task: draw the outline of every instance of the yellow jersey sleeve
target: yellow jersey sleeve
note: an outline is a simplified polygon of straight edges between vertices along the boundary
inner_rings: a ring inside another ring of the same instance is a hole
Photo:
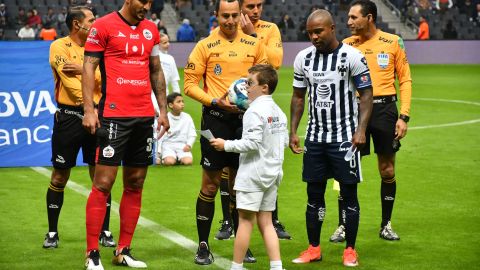
[[[265,48],[267,55],[268,61],[275,69],[279,69],[281,67],[283,59],[283,49],[281,37],[281,34],[276,24],[269,22],[259,20],[255,27],[256,29],[257,37],[260,41],[260,42]]]
[[[213,98],[220,98],[226,93],[231,83],[235,80],[248,75],[248,69],[255,64],[267,64],[267,56],[263,45],[262,47],[257,39],[244,34],[240,30],[237,36],[233,41],[229,41],[220,36],[219,32],[215,31],[208,37],[199,42],[192,51],[188,59],[184,72],[185,77],[184,90],[186,95],[200,102],[205,105],[210,106]],[[203,90],[199,85],[203,78]]]
[[[399,83],[400,101],[401,106],[400,107],[400,114],[409,115],[411,106],[412,84],[410,69],[403,41],[399,36],[396,45],[395,69],[397,78]]]

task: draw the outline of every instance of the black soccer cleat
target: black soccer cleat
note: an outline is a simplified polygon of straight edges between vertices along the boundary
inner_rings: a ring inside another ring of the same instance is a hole
[[[291,240],[291,236],[290,235],[285,229],[285,228],[282,223],[278,220],[274,220],[273,223],[273,225],[279,239],[284,240]]]
[[[209,265],[213,263],[214,262],[214,258],[212,254],[209,249],[208,245],[206,242],[202,241],[199,245],[197,251],[194,261],[196,264],[203,265]]]
[[[57,232],[49,232],[45,235],[45,239],[43,244],[43,248],[57,248],[58,246],[59,241],[59,237]]]
[[[99,241],[102,246],[107,247],[116,247],[116,244],[113,238],[113,236],[111,232],[109,231],[102,231],[99,237]]]
[[[391,226],[391,222],[390,221],[383,227],[382,227],[379,233],[380,238],[382,238],[386,240],[393,241],[400,240],[400,238],[395,231],[394,232]]]
[[[215,237],[216,240],[229,240],[232,236],[233,238],[233,228],[231,222],[230,222],[227,220],[220,220],[221,226]]]
[[[98,250],[93,250],[88,253],[85,264],[85,269],[88,270],[104,270],[103,266],[100,259],[100,255]]]
[[[247,249],[247,251],[243,261],[245,263],[256,263],[257,261],[250,249]]]

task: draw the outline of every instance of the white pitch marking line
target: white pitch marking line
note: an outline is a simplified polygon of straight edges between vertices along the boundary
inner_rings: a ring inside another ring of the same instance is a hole
[[[156,233],[162,237],[167,239],[176,244],[188,250],[189,251],[193,251],[193,254],[195,254],[197,249],[197,243],[190,239],[151,220],[141,216],[139,217],[138,224]],[[86,197],[88,197],[91,191],[79,184],[75,182],[70,179],[67,184],[67,187],[80,194]],[[226,270],[230,269],[231,261],[217,254],[213,253],[215,259],[214,264],[221,268]],[[51,175],[51,171],[43,167],[31,167],[31,169],[49,178]],[[119,204],[113,201],[112,200],[111,210],[115,212],[118,216],[119,212]],[[192,259],[192,264],[194,264]]]

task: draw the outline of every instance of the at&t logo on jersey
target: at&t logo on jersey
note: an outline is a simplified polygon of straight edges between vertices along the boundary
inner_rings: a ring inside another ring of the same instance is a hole
[[[377,55],[377,64],[383,69],[384,69],[388,66],[389,62],[389,55],[386,53],[380,53],[378,54]]]
[[[316,91],[318,98],[315,104],[315,107],[319,109],[330,109],[334,103],[335,102],[330,100],[331,91],[329,86],[323,84],[317,87]]]

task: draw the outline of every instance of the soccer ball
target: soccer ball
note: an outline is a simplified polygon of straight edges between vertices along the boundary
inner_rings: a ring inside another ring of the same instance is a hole
[[[248,100],[247,87],[247,79],[245,78],[241,78],[236,80],[230,85],[230,86],[228,90],[228,98],[230,102],[230,103],[235,104],[238,108],[242,110],[246,110],[247,109],[249,105]]]

